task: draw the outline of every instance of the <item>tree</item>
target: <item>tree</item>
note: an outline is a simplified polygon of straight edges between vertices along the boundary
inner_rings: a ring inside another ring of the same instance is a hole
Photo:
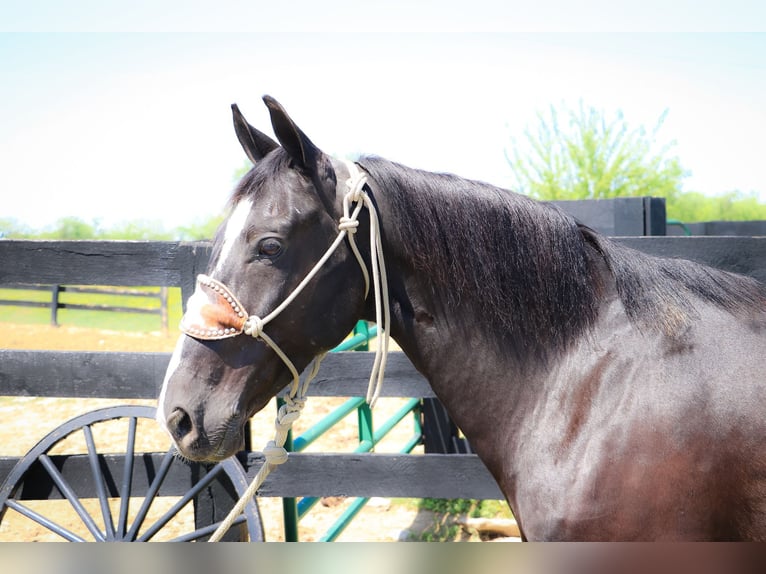
[[[94,239],[98,237],[99,232],[98,228],[99,226],[98,221],[93,220],[93,223],[89,223],[77,217],[71,216],[67,216],[57,220],[50,231],[40,233],[40,237],[44,239],[58,239],[75,240]]]
[[[643,127],[631,129],[620,111],[609,121],[602,112],[581,103],[578,110],[550,107],[547,113],[539,112],[537,128],[526,128],[522,144],[516,141],[511,155],[505,153],[514,177],[517,190],[542,200],[608,198],[620,196],[657,196],[672,198],[681,192],[683,178],[687,175],[676,156],[671,154],[673,143],[657,148],[657,135],[668,112],[661,115],[654,130],[648,133]]]
[[[757,192],[745,193],[738,191],[731,191],[709,196],[693,191],[679,194],[666,202],[667,216],[685,222],[692,222],[726,220],[732,221],[753,220],[766,220],[766,204],[760,203]]]

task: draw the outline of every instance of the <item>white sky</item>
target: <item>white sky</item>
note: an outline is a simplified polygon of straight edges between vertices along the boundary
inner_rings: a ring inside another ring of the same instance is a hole
[[[607,24],[587,20],[596,33],[518,32],[487,16],[466,19],[466,26],[483,32],[416,32],[415,20],[396,20],[392,15],[401,3],[349,2],[345,20],[328,19],[330,31],[316,33],[325,14],[295,10],[297,16],[235,12],[201,21],[189,16],[193,1],[178,6],[182,16],[138,19],[134,13],[113,14],[100,2],[77,1],[95,8],[83,22],[69,22],[54,2],[26,1],[22,13],[0,3],[0,30],[42,30],[38,34],[0,33],[0,215],[40,228],[68,215],[110,224],[129,219],[161,220],[167,227],[186,224],[220,211],[233,185],[232,174],[245,160],[232,131],[229,104],[236,101],[252,124],[271,134],[262,94],[275,96],[315,143],[330,154],[373,153],[419,168],[451,172],[509,187],[512,179],[503,152],[549,104],[591,105],[611,113],[621,109],[630,125],[652,127],[665,108],[670,111],[660,135],[677,143],[676,152],[690,175],[684,189],[713,193],[735,189],[766,193],[763,140],[766,135],[766,34],[612,33],[614,22],[654,22],[653,1],[643,2],[641,10],[621,13],[614,3],[604,3]],[[728,2],[726,11],[702,3],[678,2],[696,11],[678,12],[679,30],[764,29],[765,3]],[[554,10],[552,20],[538,14],[541,25],[525,23],[517,29],[565,30],[567,13]],[[460,28],[461,20],[445,9],[431,29]],[[254,33],[178,33],[183,27],[211,30],[252,28]],[[429,2],[406,4],[421,22],[427,21]],[[355,22],[368,31],[355,33],[341,31]],[[120,30],[171,30],[154,33],[124,32]],[[669,25],[638,28],[669,30]],[[263,7],[288,4],[254,2]],[[94,28],[108,33],[81,33]]]

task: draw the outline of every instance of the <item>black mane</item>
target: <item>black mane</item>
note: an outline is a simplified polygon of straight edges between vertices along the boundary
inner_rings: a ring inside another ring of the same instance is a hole
[[[391,209],[395,224],[396,240],[439,302],[453,312],[454,320],[486,325],[488,332],[503,334],[497,343],[510,343],[520,359],[536,356],[543,358],[552,350],[561,349],[592,325],[597,315],[601,285],[577,223],[560,209],[496,187],[452,176],[413,170],[382,159],[365,157],[358,162],[370,175]],[[471,292],[478,296],[462,298],[461,294]]]
[[[643,329],[657,329],[672,336],[696,317],[695,297],[732,312],[748,309],[766,310],[766,292],[763,285],[753,280],[682,260],[656,258],[622,246],[583,226],[557,207],[494,186],[453,176],[414,170],[373,156],[359,159],[392,210],[396,225],[386,228],[397,235],[396,240],[438,301],[454,312],[455,320],[485,325],[493,333],[502,333],[520,358],[544,358],[552,352],[561,351],[592,326],[597,317],[603,286],[594,258],[602,257],[614,276],[616,287],[629,318]],[[464,292],[476,292],[480,296],[461,298]]]

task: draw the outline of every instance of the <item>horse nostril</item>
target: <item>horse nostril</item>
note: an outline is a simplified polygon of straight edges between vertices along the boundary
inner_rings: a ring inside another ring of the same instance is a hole
[[[190,417],[187,412],[179,407],[176,407],[172,412],[167,419],[167,426],[174,439],[179,441],[193,430],[193,425]]]

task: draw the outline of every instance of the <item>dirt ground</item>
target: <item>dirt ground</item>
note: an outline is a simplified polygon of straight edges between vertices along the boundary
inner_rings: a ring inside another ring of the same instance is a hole
[[[439,515],[419,508],[416,500],[392,500],[373,497],[340,536],[338,541],[398,541],[431,539],[438,533],[438,538],[454,540],[481,540],[478,535],[459,528],[446,528],[460,517]],[[61,399],[0,396],[0,455],[23,455],[50,431],[71,418],[97,408],[117,404],[153,404],[153,401],[118,401],[102,399]],[[0,334],[0,349],[33,349],[164,352],[173,350],[177,334],[116,332],[62,326],[58,327],[5,324]],[[341,499],[325,499],[299,522],[299,538],[303,541],[318,541],[351,501]],[[356,440],[356,418],[352,415],[324,437],[310,446],[308,450],[328,452],[351,451]],[[15,513],[9,512],[0,527],[0,540],[44,540],[44,530]],[[281,499],[259,498],[259,503],[267,541],[284,541]],[[309,399],[305,412],[294,427],[296,435],[341,403],[343,399],[316,399]],[[275,407],[271,405],[255,416],[252,423],[256,445],[262,439],[263,444],[272,437]],[[401,425],[402,429],[397,431],[377,448],[377,452],[393,452],[413,433],[410,425]],[[140,431],[150,448],[162,450],[167,449],[167,437],[156,428]],[[382,421],[402,403],[401,399],[384,399],[376,407],[374,415]],[[114,437],[116,452],[124,452],[124,437]],[[67,502],[49,503],[62,505],[62,512],[67,511]],[[444,534],[449,529],[453,534]]]

